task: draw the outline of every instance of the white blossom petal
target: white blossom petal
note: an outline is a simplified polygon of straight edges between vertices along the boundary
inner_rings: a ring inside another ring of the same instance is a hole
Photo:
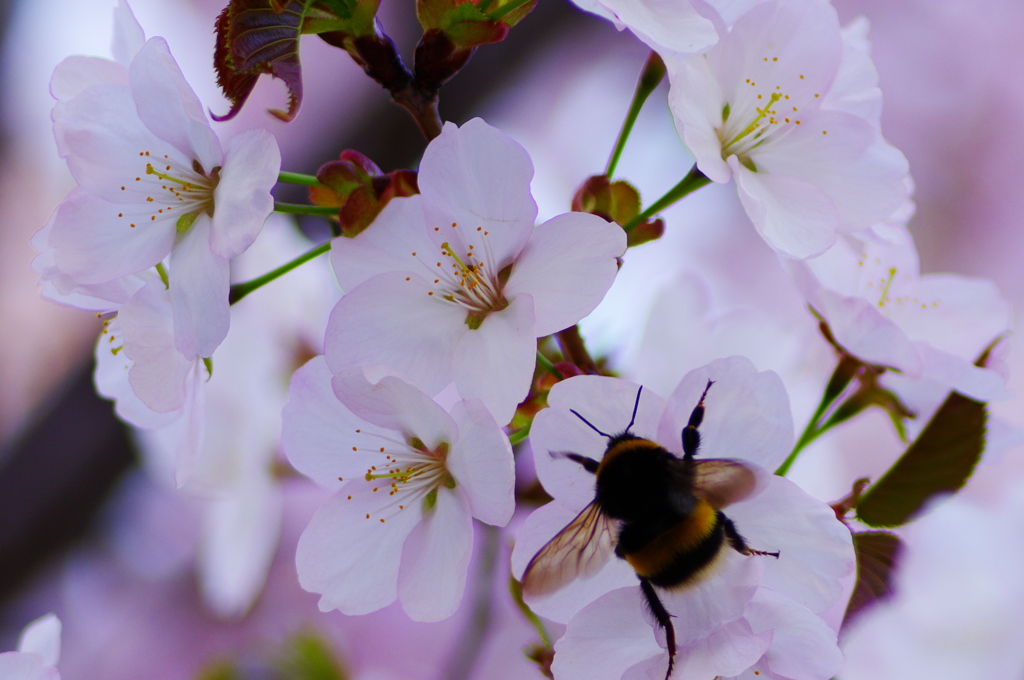
[[[517,406],[528,394],[536,361],[535,331],[533,300],[530,295],[520,294],[510,302],[507,308],[498,312],[491,312],[479,327],[462,334],[455,348],[454,369],[455,383],[463,399],[480,399],[499,423],[504,424],[511,420]]]
[[[210,240],[210,247],[214,254],[226,258],[235,257],[251,246],[273,209],[274,201],[270,192],[277,182],[281,161],[280,152],[273,136],[265,130],[253,129],[241,132],[228,140],[218,183],[214,195],[214,210]]]
[[[533,296],[536,319],[536,335],[542,337],[569,327],[590,313],[604,297],[613,282],[618,269],[615,259],[625,253],[626,233],[616,224],[586,213],[568,213],[556,217],[537,227],[516,262],[505,288],[505,295],[511,298],[522,292]]]
[[[442,488],[438,490],[433,508],[424,511],[422,519],[413,529],[404,543],[398,580],[398,594],[404,610],[413,620],[427,622],[444,620],[453,614],[462,600],[473,543],[473,523],[464,498],[457,487],[454,491]]]
[[[337,609],[348,615],[365,614],[387,606],[397,598],[400,559],[404,542],[423,515],[419,505],[381,516],[382,506],[389,496],[371,492],[369,482],[357,481],[342,489],[317,511],[300,538],[296,553],[296,563],[300,584],[305,590],[320,594],[319,608],[322,612]]]
[[[469,330],[465,323],[466,311],[443,300],[431,300],[428,294],[433,288],[423,278],[403,272],[389,272],[375,277],[349,291],[337,304],[330,316],[325,341],[325,354],[332,371],[339,372],[344,366],[362,364],[383,364],[391,366],[426,392],[435,394],[453,380],[453,357],[457,340]]]
[[[210,357],[227,335],[230,322],[230,305],[228,299],[230,284],[229,261],[213,253],[209,248],[211,219],[203,213],[186,232],[179,234],[170,258],[170,289],[174,318],[175,345],[187,358]]]
[[[208,174],[215,167],[223,165],[224,158],[218,138],[210,126],[203,106],[182,73],[163,38],[157,37],[149,39],[132,61],[129,70],[129,78],[139,118],[154,135],[175,147],[183,154],[199,162]]]
[[[836,518],[833,510],[827,505],[813,498],[788,479],[773,476],[768,486],[756,497],[729,507],[727,513],[749,545],[756,549],[780,553],[779,559],[762,558],[764,573],[762,585],[780,592],[817,614],[826,611],[842,593],[841,579],[852,573],[855,564],[850,530]]]
[[[682,455],[681,434],[709,381],[714,381],[705,398],[705,414],[699,430],[701,441],[698,458],[732,458],[749,461],[766,470],[773,471],[788,455],[794,440],[788,395],[778,375],[772,371],[758,372],[748,358],[735,356],[715,361],[686,375],[670,398],[658,427],[658,441],[678,455]]]
[[[428,225],[441,227],[438,245],[445,239],[444,228],[455,222],[466,234],[489,231],[488,241],[493,261],[500,266],[507,264],[518,255],[531,235],[538,211],[530,191],[533,169],[532,161],[522,146],[476,117],[459,127],[447,122],[442,132],[426,149],[420,163],[418,182]]]
[[[458,428],[458,440],[453,443],[447,459],[447,467],[456,480],[468,503],[473,517],[483,522],[497,526],[505,526],[511,518],[515,507],[514,489],[515,483],[514,460],[510,443],[490,413],[479,400],[457,402],[450,412]]]

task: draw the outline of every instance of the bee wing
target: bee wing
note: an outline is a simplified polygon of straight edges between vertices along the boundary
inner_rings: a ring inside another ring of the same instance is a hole
[[[717,510],[750,497],[759,489],[761,478],[760,471],[741,461],[728,459],[707,459],[695,461],[695,470],[694,489],[696,494],[700,496]]]
[[[524,593],[536,596],[551,593],[577,578],[590,576],[599,571],[613,553],[616,541],[615,530],[616,522],[601,512],[595,500],[585,507],[573,520],[544,546],[532,559],[525,570],[522,583]]]

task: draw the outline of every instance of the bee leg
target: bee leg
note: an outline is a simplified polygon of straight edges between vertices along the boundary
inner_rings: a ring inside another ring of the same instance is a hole
[[[579,464],[587,471],[595,475],[599,465],[598,461],[588,457],[579,454],[568,452],[551,452],[552,457],[563,457]]]
[[[707,384],[696,407],[692,411],[687,425],[682,432],[682,443],[684,454],[684,458],[691,459],[695,456],[700,445],[700,436],[698,429],[703,419],[705,410],[704,403],[704,399],[714,381],[708,380]]]
[[[669,662],[665,680],[670,677],[674,666],[674,658],[676,654],[676,643],[674,627],[671,621],[671,615],[664,606],[650,582],[646,578],[640,577],[641,590],[650,609],[658,625],[665,630],[666,636],[667,649],[669,656]]]
[[[771,556],[778,559],[780,555],[779,551],[770,552],[750,548],[737,530],[733,522],[729,519],[720,513],[720,518],[722,522],[725,534],[731,546],[739,553],[745,555],[750,555]]]

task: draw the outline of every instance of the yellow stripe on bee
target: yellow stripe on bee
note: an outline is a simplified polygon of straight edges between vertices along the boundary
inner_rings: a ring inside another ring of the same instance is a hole
[[[622,454],[642,450],[660,449],[665,450],[661,446],[651,440],[640,438],[635,439],[628,439],[618,443],[608,449],[600,462],[597,474],[599,476],[603,468],[605,468],[610,461]]]
[[[691,552],[714,531],[717,525],[717,511],[705,501],[700,500],[689,517],[657,536],[639,551],[625,555],[627,561],[640,576],[650,578],[662,573],[674,563],[676,559]]]

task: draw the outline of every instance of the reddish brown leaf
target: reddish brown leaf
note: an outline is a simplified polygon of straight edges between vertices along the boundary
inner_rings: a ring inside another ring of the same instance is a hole
[[[254,88],[260,75],[266,73],[285,82],[289,93],[287,110],[269,109],[270,114],[286,122],[292,120],[300,107],[302,98],[301,66],[298,53],[299,37],[306,3],[298,0],[232,0],[216,21],[216,43],[214,61],[219,86],[232,104],[228,113],[222,116],[212,115],[218,121],[228,120],[237,114]]]
[[[903,546],[901,539],[894,534],[884,531],[853,532],[853,540],[857,563],[857,578],[854,589],[847,607],[842,625],[844,629],[866,608],[875,603],[886,598],[891,594],[893,571]]]

